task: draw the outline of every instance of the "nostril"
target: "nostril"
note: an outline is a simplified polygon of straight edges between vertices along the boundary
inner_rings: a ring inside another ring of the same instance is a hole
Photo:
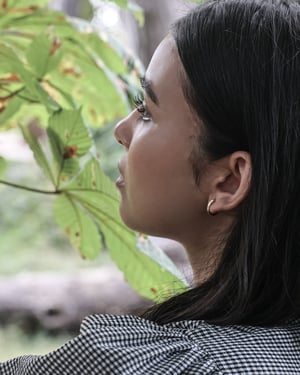
[[[115,126],[114,131],[114,136],[117,142],[126,148],[128,148],[129,145],[132,137],[132,121],[131,117],[134,112],[133,110],[133,112],[129,114],[126,118],[123,119]]]
[[[121,127],[121,123],[119,123],[115,126],[114,131],[114,136],[116,140],[119,144],[123,145],[121,134],[120,127]]]
[[[120,126],[117,126],[115,129],[114,134],[116,141],[121,145],[125,147],[128,147],[128,129],[123,128],[125,127],[120,128]]]

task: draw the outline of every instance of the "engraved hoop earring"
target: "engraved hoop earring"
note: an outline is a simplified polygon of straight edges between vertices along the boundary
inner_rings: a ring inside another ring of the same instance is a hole
[[[217,200],[213,199],[209,201],[207,207],[207,211],[208,215],[213,216],[217,215],[215,214],[217,213],[212,213],[211,211],[211,207],[216,201]]]

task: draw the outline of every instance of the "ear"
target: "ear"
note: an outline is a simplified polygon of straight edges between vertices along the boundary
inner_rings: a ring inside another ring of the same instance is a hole
[[[214,176],[211,187],[212,189],[209,196],[209,200],[215,200],[210,209],[211,214],[216,214],[222,212],[227,212],[234,211],[246,197],[250,188],[251,180],[251,158],[248,152],[238,151],[217,161],[218,172]]]

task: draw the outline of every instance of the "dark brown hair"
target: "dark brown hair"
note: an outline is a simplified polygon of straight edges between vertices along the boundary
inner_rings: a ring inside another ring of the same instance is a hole
[[[238,210],[236,222],[224,248],[223,255],[214,274],[205,283],[148,310],[144,316],[161,324],[185,319],[202,319],[217,324],[273,325],[287,320],[300,317],[300,3],[295,0],[214,0],[198,6],[173,26],[173,34],[187,78],[184,87],[187,99],[196,113],[204,123],[205,133],[204,142],[201,146],[210,159],[214,160],[239,150],[249,151],[252,161],[252,180],[249,194]]]

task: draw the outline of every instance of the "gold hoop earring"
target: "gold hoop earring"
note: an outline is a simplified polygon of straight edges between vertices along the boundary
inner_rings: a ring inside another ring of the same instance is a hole
[[[211,211],[211,207],[216,201],[217,200],[213,199],[209,201],[207,207],[207,211],[208,215],[213,216],[217,215],[215,214],[217,213],[212,213]]]

